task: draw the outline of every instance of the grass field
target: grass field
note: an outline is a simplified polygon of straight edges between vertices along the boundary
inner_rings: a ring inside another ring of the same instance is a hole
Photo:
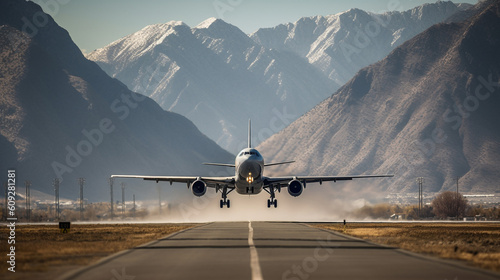
[[[58,225],[16,225],[16,273],[7,272],[7,258],[5,253],[8,249],[7,238],[10,230],[5,226],[0,227],[0,252],[2,256],[0,264],[0,279],[53,279],[73,269],[93,263],[104,257],[120,251],[140,245],[178,231],[194,226],[193,224],[72,224],[70,233],[64,234],[59,233]],[[443,258],[463,260],[475,266],[500,272],[500,223],[489,223],[348,223],[346,228],[341,224],[311,224],[315,226],[341,232],[378,243]]]
[[[8,272],[7,255],[10,246],[7,242],[9,230],[5,225],[0,228],[0,238],[1,242],[0,249],[2,256],[0,264],[0,279],[54,279],[58,276],[72,269],[95,262],[108,255],[152,241],[170,234],[194,226],[190,224],[72,224],[70,233],[61,234],[57,224],[51,225],[16,225],[16,241],[16,273]]]
[[[500,272],[500,223],[347,223],[346,227],[342,224],[313,224],[313,226],[332,230],[378,243],[400,248],[410,251],[448,259],[462,260],[473,266]]]

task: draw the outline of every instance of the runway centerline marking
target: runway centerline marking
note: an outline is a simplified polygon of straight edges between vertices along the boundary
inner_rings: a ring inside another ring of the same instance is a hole
[[[254,244],[253,237],[253,229],[251,225],[251,221],[249,221],[248,228],[249,226],[249,231],[248,242],[250,249],[250,265],[252,276],[252,280],[263,280],[260,265],[256,248]]]

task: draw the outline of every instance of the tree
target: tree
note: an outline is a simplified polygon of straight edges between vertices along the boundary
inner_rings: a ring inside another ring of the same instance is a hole
[[[432,201],[432,205],[434,214],[438,217],[443,218],[451,217],[460,216],[464,216],[465,211],[468,205],[468,201],[460,194],[454,192],[448,191],[440,194]]]

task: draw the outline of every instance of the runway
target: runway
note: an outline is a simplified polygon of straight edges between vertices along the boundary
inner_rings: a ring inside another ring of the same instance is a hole
[[[429,258],[397,249],[378,245],[332,232],[314,228],[298,223],[262,222],[216,222],[196,227],[120,253],[70,275],[64,279],[120,280],[186,279],[287,279],[291,280],[310,279],[435,279],[443,280],[468,279],[498,279],[498,275],[464,266],[460,263]]]

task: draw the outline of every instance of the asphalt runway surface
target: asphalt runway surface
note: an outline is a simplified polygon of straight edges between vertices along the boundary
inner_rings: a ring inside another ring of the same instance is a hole
[[[263,222],[216,222],[189,229],[112,256],[95,264],[68,275],[64,279],[118,280],[189,279],[288,279],[292,280],[311,279],[435,279],[441,280],[478,279],[500,279],[498,274],[469,267],[458,262],[441,260],[422,256],[397,249],[374,244],[358,239],[297,223]]]

